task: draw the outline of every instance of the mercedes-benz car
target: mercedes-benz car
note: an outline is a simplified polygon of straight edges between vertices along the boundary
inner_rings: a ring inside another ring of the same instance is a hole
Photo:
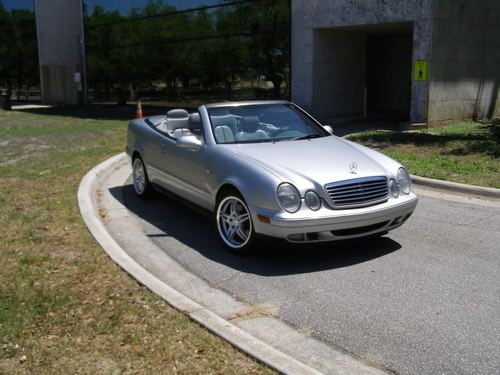
[[[270,236],[300,243],[340,240],[384,234],[406,222],[416,207],[418,198],[413,192],[410,176],[401,164],[378,152],[334,135],[331,127],[322,125],[298,106],[288,101],[246,101],[202,105],[194,112],[178,109],[168,111],[165,116],[154,116],[129,122],[126,152],[131,158],[134,191],[141,197],[147,198],[156,190],[169,192],[212,212],[217,233],[225,247],[234,252],[242,253],[253,247],[260,236]]]

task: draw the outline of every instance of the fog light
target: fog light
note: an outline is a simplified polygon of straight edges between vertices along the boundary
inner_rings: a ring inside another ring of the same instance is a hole
[[[392,223],[392,225],[395,225],[400,223],[403,219],[402,215],[401,217],[399,217],[395,219],[394,220]]]
[[[305,237],[303,233],[300,233],[296,234],[292,234],[288,235],[288,239],[291,241],[304,241]]]

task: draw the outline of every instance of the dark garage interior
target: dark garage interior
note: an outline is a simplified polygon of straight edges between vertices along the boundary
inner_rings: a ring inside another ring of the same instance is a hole
[[[409,119],[411,92],[411,72],[412,50],[412,38],[411,34],[400,34],[375,33],[367,35],[366,76],[367,100],[367,113],[373,116],[380,115],[387,118],[402,121],[408,121]]]
[[[411,93],[411,73],[413,26],[411,22],[404,23],[387,23],[372,25],[365,25],[315,30],[313,102],[315,112],[323,119],[327,119],[337,123],[345,121],[386,121],[390,124],[409,121]]]

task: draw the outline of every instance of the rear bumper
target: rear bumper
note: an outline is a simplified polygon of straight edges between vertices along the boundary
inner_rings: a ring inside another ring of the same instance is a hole
[[[397,228],[407,220],[413,212],[418,202],[417,196],[412,193],[410,195],[396,199],[391,199],[387,202],[374,206],[354,209],[334,210],[327,208],[323,208],[316,212],[305,209],[301,210],[295,214],[290,214],[282,211],[278,212],[271,212],[267,210],[251,207],[255,231],[258,233],[273,237],[282,238],[292,242],[312,242],[329,241],[362,237],[388,231]],[[266,223],[260,222],[256,215],[262,215],[268,217],[270,222]]]

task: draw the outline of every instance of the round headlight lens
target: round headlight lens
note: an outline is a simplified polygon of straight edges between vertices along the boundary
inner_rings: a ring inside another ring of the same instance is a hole
[[[277,198],[280,205],[284,210],[288,212],[293,213],[299,210],[301,204],[301,200],[300,195],[297,189],[292,185],[288,183],[283,183],[278,187],[277,192]]]
[[[399,184],[401,191],[405,194],[410,194],[411,190],[411,179],[409,175],[405,169],[404,168],[400,168],[397,176]]]
[[[305,195],[305,203],[308,208],[314,211],[315,211],[319,210],[321,206],[321,202],[320,198],[316,192],[312,191],[308,191]]]
[[[399,186],[396,180],[392,179],[391,179],[389,183],[389,190],[391,195],[396,198],[399,196]]]

